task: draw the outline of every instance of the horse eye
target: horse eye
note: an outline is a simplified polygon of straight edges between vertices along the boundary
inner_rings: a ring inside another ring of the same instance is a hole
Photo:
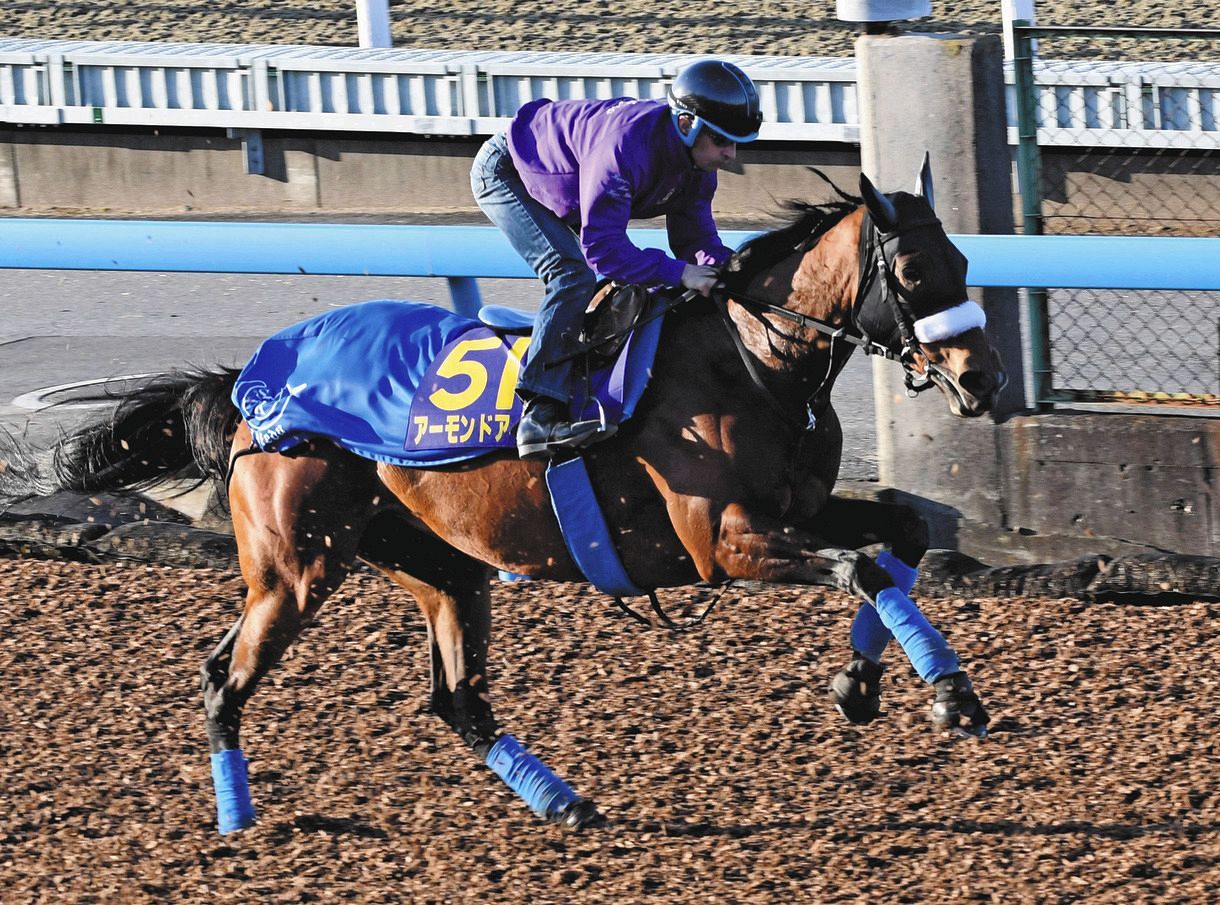
[[[903,267],[902,272],[903,281],[909,284],[913,284],[919,282],[922,278],[922,273],[920,269],[917,265],[912,264]]]

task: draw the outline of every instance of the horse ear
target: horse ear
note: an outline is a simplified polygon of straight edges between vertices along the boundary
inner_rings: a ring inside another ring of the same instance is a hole
[[[898,213],[891,199],[876,189],[866,175],[861,171],[860,178],[860,185],[861,195],[874,222],[882,232],[889,232],[896,228],[898,221]]]
[[[914,195],[923,197],[930,207],[934,209],[934,196],[932,172],[930,164],[930,153],[925,151],[921,168],[916,180]]]

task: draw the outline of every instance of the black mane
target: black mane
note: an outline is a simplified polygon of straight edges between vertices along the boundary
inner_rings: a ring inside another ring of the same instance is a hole
[[[790,223],[749,240],[729,259],[724,269],[724,281],[731,290],[743,291],[755,275],[791,254],[802,245],[810,246],[862,203],[839,192],[845,200],[815,204],[793,200],[784,203],[784,209],[796,212]]]

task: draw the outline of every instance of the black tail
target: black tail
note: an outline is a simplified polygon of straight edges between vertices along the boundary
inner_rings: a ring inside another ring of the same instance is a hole
[[[15,437],[0,437],[0,503],[65,491],[87,493],[121,490],[146,490],[172,480],[194,479],[198,482],[224,477],[228,462],[230,443],[241,416],[229,398],[239,370],[222,367],[214,371],[173,371],[119,396],[116,408],[103,420],[83,426],[62,437],[49,451],[40,452]]]

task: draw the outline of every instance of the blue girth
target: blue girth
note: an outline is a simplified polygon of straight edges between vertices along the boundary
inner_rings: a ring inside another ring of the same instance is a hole
[[[583,458],[577,456],[559,464],[551,463],[546,470],[546,480],[553,507],[570,554],[587,579],[604,593],[617,597],[645,595],[647,591],[636,586],[626,572],[591,484]]]

